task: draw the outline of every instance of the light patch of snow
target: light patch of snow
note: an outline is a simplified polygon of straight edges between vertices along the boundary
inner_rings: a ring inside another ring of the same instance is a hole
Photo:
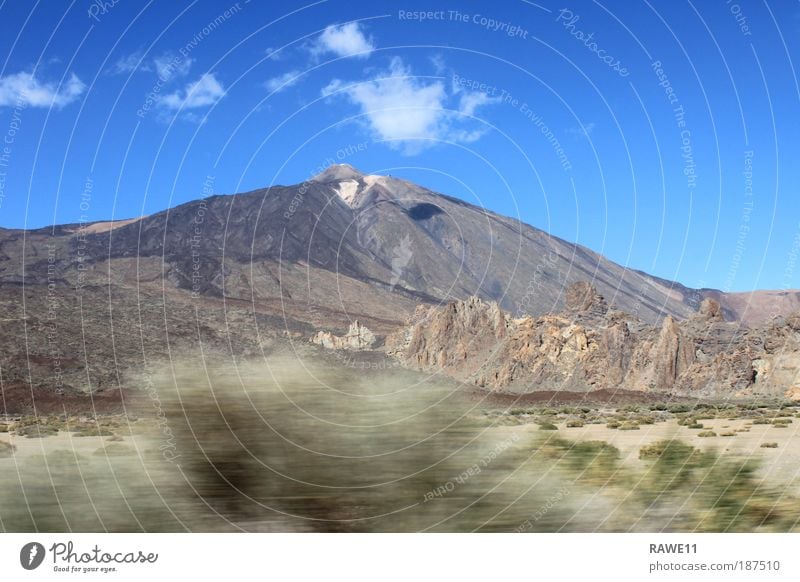
[[[377,175],[367,175],[362,178],[365,183],[367,187],[371,187],[376,184],[385,185],[386,180],[385,176]]]
[[[335,188],[339,196],[349,207],[353,208],[356,204],[356,197],[358,190],[359,183],[355,180],[341,180]]]

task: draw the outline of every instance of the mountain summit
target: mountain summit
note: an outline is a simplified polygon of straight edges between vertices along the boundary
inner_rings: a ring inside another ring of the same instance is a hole
[[[322,172],[311,179],[314,181],[324,183],[333,181],[352,180],[357,180],[364,177],[364,174],[349,164],[341,163],[343,164],[335,164],[330,166]]]

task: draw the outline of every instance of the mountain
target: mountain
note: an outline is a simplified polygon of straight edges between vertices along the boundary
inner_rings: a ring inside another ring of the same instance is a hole
[[[506,315],[539,317],[562,312],[567,306],[566,290],[579,281],[591,283],[613,308],[651,325],[669,317],[678,322],[692,317],[704,298],[715,297],[725,318],[757,325],[766,318],[797,308],[799,293],[792,291],[733,296],[714,290],[696,290],[620,266],[598,254],[520,222],[394,177],[363,174],[349,165],[335,165],[301,184],[266,188],[234,195],[214,195],[148,216],[119,221],[60,225],[32,230],[0,229],[0,380],[23,401],[29,392],[77,394],[127,388],[136,372],[158,359],[260,356],[273,350],[295,350],[317,331],[346,334],[356,320],[374,336],[376,349],[422,306],[436,306],[473,297],[494,302]],[[320,342],[336,343],[333,334]]]

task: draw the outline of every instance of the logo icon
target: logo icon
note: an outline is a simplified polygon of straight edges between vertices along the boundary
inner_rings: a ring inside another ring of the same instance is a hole
[[[23,568],[27,570],[33,570],[40,566],[45,557],[45,549],[43,545],[37,542],[30,542],[23,546],[20,552],[20,562]]]

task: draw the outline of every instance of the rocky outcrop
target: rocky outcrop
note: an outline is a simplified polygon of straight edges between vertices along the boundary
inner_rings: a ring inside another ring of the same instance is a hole
[[[716,300],[712,298],[705,298],[701,303],[698,312],[694,317],[694,319],[709,322],[719,322],[724,321],[723,311],[720,303]]]
[[[372,348],[376,342],[376,338],[374,334],[357,320],[351,323],[346,334],[342,336],[337,336],[328,331],[318,331],[310,340],[311,342],[322,346],[329,349],[343,350],[364,350]]]
[[[609,307],[604,297],[598,293],[596,289],[589,283],[584,281],[580,281],[569,286],[565,293],[565,301],[566,311],[573,313],[579,313],[597,316],[604,316],[607,312]]]
[[[577,283],[565,290],[565,311],[540,317],[511,318],[494,303],[473,298],[439,307],[419,307],[405,329],[387,338],[387,352],[409,367],[426,370],[439,369],[449,376],[488,388],[511,391],[623,389],[704,396],[766,394],[800,398],[800,318],[792,316],[759,328],[748,329],[724,320],[719,302],[706,298],[695,316],[681,323],[669,316],[656,325],[646,324],[624,313],[610,309],[604,299],[587,283]]]

